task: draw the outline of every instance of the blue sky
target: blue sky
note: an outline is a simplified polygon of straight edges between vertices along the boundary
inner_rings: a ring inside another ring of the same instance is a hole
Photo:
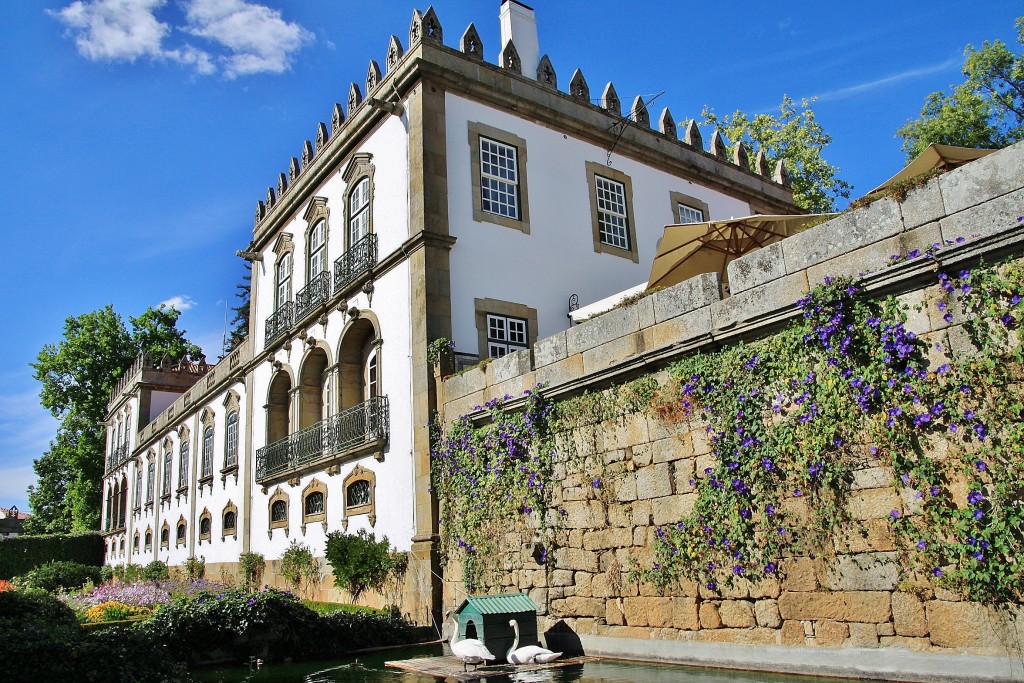
[[[167,301],[184,310],[179,325],[216,360],[226,313],[244,269],[233,252],[249,243],[254,206],[321,121],[329,121],[332,104],[344,101],[350,82],[363,83],[370,58],[382,63],[391,33],[406,44],[413,4],[400,0],[358,2],[351,0],[20,0],[0,4],[0,175],[6,198],[2,232],[10,252],[1,273],[6,309],[0,320],[4,364],[0,368],[0,505],[27,509],[26,486],[34,481],[30,463],[44,451],[57,425],[38,404],[38,388],[29,366],[44,344],[60,341],[64,319],[111,304],[125,318]],[[698,117],[704,104],[722,113],[774,111],[785,93],[796,99],[816,96],[817,119],[835,139],[825,155],[859,196],[897,171],[903,160],[894,131],[918,113],[927,93],[960,82],[963,46],[997,38],[1016,46],[1012,20],[1023,11],[1018,0],[895,2],[615,2],[608,0],[535,0],[541,52],[549,54],[563,88],[577,66],[596,92],[611,80],[624,103],[661,93],[654,108],[669,107],[677,121]],[[497,61],[499,0],[438,0],[435,8],[451,47],[471,21],[477,25],[489,62]]]

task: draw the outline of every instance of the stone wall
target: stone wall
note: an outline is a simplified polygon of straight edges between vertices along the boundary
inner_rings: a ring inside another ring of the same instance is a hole
[[[1019,605],[997,609],[961,600],[958,595],[901,577],[896,546],[887,518],[891,510],[913,514],[913,494],[893,486],[893,473],[866,453],[850,487],[849,511],[855,523],[834,536],[834,553],[784,558],[777,579],[739,583],[717,593],[691,582],[667,593],[631,577],[630,569],[650,566],[657,527],[674,522],[691,510],[697,496],[689,482],[714,458],[703,425],[637,413],[578,429],[571,438],[587,447],[583,467],[560,462],[553,477],[561,483],[552,505],[559,518],[554,562],[543,568],[532,558],[534,533],[508,534],[503,590],[528,592],[542,608],[542,630],[568,628],[580,636],[727,643],[748,645],[883,648],[1020,657]],[[947,324],[934,307],[920,306],[937,296],[936,272],[1024,254],[1024,143],[1019,144],[931,180],[902,199],[885,198],[733,262],[728,269],[732,295],[721,299],[718,275],[705,274],[537,342],[535,346],[443,381],[440,402],[446,422],[467,414],[483,418],[479,405],[544,383],[546,395],[557,400],[661,370],[667,362],[694,351],[771,334],[797,313],[796,300],[827,276],[861,276],[863,288],[878,296],[893,294],[911,306],[907,326],[926,340],[942,341],[952,356],[971,352],[958,320]],[[455,605],[465,594],[457,565],[445,568],[445,607]],[[937,259],[912,258],[894,264],[891,257],[962,237],[967,239],[943,249]],[[594,470],[605,478],[599,490],[587,485]],[[793,499],[790,511],[798,514],[802,501]]]

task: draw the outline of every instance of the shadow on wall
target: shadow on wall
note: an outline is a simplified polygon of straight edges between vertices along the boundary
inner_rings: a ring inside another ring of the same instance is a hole
[[[547,648],[557,652],[563,652],[566,657],[582,656],[586,654],[583,647],[581,640],[577,634],[564,620],[560,620],[544,633],[544,638]]]

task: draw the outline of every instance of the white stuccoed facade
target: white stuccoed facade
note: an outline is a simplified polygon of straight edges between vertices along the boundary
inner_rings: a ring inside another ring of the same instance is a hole
[[[677,222],[680,200],[713,219],[754,213],[795,213],[789,188],[680,140],[670,115],[653,129],[640,113],[625,122],[611,101],[596,107],[580,78],[563,78],[560,91],[544,57],[532,73],[516,62],[508,45],[524,45],[523,65],[537,39],[532,9],[505,0],[501,65],[487,64],[472,26],[459,41],[441,41],[442,27],[433,11],[414,13],[407,49],[392,42],[378,74],[372,63],[364,85],[353,86],[342,114],[305,145],[258,207],[253,235],[242,256],[253,261],[249,339],[214,366],[177,368],[141,358],[116,388],[110,404],[103,516],[109,564],[143,564],[158,559],[179,567],[191,556],[205,559],[208,578],[237,577],[240,552],[259,552],[268,560],[267,582],[280,585],[276,562],[295,539],[322,557],[328,532],[367,529],[411,556],[400,608],[420,624],[441,610],[436,549],[436,503],[430,494],[428,422],[435,406],[433,368],[427,363],[427,345],[440,338],[453,339],[464,363],[488,357],[496,341],[516,347],[567,328],[570,295],[585,305],[646,280],[663,226]],[[489,140],[515,152],[515,216],[499,216],[483,201],[480,153]],[[619,185],[624,197],[625,248],[607,245],[599,233],[595,186],[598,176]],[[487,314],[518,326],[525,339],[494,337]],[[310,279],[321,228],[326,232],[323,280]],[[171,485],[164,487],[164,457],[171,453]],[[323,598],[345,599],[326,579]],[[188,466],[181,473],[182,441],[188,444]],[[151,496],[147,487],[149,462],[155,465]],[[362,187],[370,190],[362,223]]]

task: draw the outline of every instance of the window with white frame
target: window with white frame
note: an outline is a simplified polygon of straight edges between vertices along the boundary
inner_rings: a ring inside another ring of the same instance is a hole
[[[363,177],[356,182],[349,194],[348,201],[348,247],[351,248],[362,239],[368,235],[370,230],[370,181],[368,177]]]
[[[184,488],[188,486],[189,449],[189,444],[187,440],[187,435],[181,440],[179,459],[179,488]]]
[[[488,356],[492,358],[499,358],[513,352],[528,348],[528,324],[525,319],[508,316],[487,313],[487,340]]]
[[[276,269],[276,290],[275,309],[280,310],[291,298],[291,262],[292,256],[291,252],[286,252],[279,257]]]
[[[624,184],[599,175],[595,177],[600,242],[624,250],[630,250],[629,230],[625,188]]]
[[[308,278],[307,282],[311,281],[320,274],[326,271],[327,256],[326,253],[326,221],[320,219],[309,234]]]
[[[481,209],[485,212],[512,219],[519,219],[520,213],[518,155],[516,147],[482,136],[479,140]]]
[[[213,451],[214,447],[214,427],[211,425],[206,427],[204,431],[202,465],[202,477],[208,477],[212,476]]]
[[[703,210],[681,203],[677,203],[677,211],[678,221],[681,224],[696,223],[704,222],[705,219]]]
[[[226,435],[225,454],[225,468],[235,467],[237,463],[238,439],[238,412],[232,412],[227,419]]]

